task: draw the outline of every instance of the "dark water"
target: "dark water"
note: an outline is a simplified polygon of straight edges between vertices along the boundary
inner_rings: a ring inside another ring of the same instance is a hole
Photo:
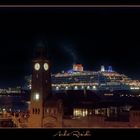
[[[1,112],[4,108],[6,111],[27,111],[28,109],[28,102],[27,104],[28,99],[24,97],[20,96],[9,96],[5,95],[7,96],[4,95],[0,95],[0,110]]]

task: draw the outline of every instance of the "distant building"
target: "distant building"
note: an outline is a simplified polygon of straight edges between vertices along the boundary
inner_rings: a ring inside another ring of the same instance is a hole
[[[129,114],[130,118],[130,122],[131,126],[136,127],[140,127],[140,106],[135,106],[133,107],[132,107],[130,111],[130,116]]]

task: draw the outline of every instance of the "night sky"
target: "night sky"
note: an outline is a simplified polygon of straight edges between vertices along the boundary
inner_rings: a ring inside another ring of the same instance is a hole
[[[47,47],[49,57],[52,62],[52,73],[59,72],[63,70],[67,70],[72,68],[72,64],[77,63],[82,63],[86,71],[87,70],[99,70],[101,65],[107,66],[111,65],[115,71],[126,74],[127,75],[134,79],[140,79],[140,8],[79,8],[1,8],[0,11],[0,88],[3,87],[22,85],[24,82],[24,76],[31,74],[31,66],[33,55],[33,50],[41,40]]]

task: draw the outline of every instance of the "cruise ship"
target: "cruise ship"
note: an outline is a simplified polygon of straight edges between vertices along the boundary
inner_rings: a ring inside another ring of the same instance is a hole
[[[70,90],[108,90],[113,91],[118,90],[140,90],[140,81],[138,80],[133,80],[124,74],[121,74],[117,72],[112,70],[112,66],[108,66],[108,67],[106,70],[104,66],[101,66],[101,69],[98,71],[86,71],[82,65],[83,64],[74,64],[72,69],[65,72],[64,71],[60,73],[54,74],[52,74],[52,88],[54,91],[58,91],[63,90],[61,91]]]

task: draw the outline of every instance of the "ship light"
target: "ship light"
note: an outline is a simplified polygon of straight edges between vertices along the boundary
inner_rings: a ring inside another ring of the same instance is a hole
[[[66,85],[65,89],[68,90],[68,87]]]
[[[56,87],[56,90],[59,90],[59,87]]]
[[[32,87],[30,83],[29,88],[30,90]]]
[[[90,86],[87,86],[87,89],[90,89]]]
[[[130,87],[130,89],[135,90],[136,88],[136,90],[140,89],[139,87]]]
[[[130,89],[134,89],[134,87],[130,87]]]
[[[79,88],[76,86],[73,88],[76,90]]]
[[[93,89],[96,89],[96,86],[93,86]]]

